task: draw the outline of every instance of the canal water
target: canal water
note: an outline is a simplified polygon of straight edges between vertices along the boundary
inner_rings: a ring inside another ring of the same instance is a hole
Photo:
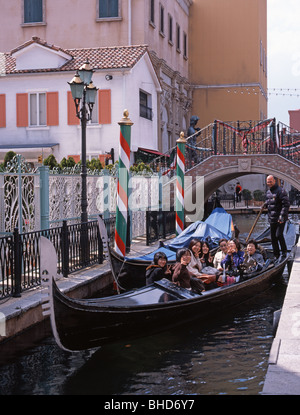
[[[34,335],[13,341],[5,352],[0,350],[0,395],[9,395],[131,395],[258,395],[262,390],[268,364],[268,358],[273,338],[273,312],[281,308],[283,302],[288,276],[284,273],[280,282],[236,309],[216,316],[213,322],[196,322],[157,335],[135,340],[129,343],[120,342],[93,350],[71,353],[59,350],[46,324],[38,329],[44,331],[45,340],[34,343]],[[236,215],[234,220],[241,232],[241,237],[246,236],[254,221],[255,215],[240,216]],[[266,217],[262,216],[254,232],[254,236],[265,227]]]

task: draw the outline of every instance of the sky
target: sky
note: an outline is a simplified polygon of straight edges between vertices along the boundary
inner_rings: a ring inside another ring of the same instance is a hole
[[[277,121],[289,125],[289,110],[300,109],[300,0],[267,0],[268,14],[268,87],[269,97],[268,114],[269,118],[275,117]],[[290,96],[291,94],[296,96]]]

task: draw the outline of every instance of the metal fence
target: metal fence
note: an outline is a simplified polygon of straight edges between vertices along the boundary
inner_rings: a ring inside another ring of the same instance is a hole
[[[57,255],[57,272],[65,277],[74,272],[91,265],[103,263],[103,246],[99,231],[98,222],[96,220],[86,223],[68,225],[66,221],[59,227],[36,231],[20,233],[16,227],[13,233],[0,238],[0,299],[8,297],[20,297],[21,293],[40,285],[40,251],[39,240],[41,236],[47,237],[54,245]],[[146,214],[146,239],[148,245],[175,232],[175,212],[149,211]],[[115,216],[104,219],[108,235],[110,245],[114,245]],[[127,252],[130,250],[130,232],[128,232]]]
[[[40,236],[46,236],[53,244],[57,253],[57,257],[58,261],[57,266],[58,273],[66,277],[71,273],[90,265],[103,262],[103,248],[97,221],[88,222],[83,224],[69,225],[64,221],[63,226],[39,231],[28,232],[21,234],[16,227],[12,235],[0,238],[0,298],[12,296],[19,297],[21,293],[29,289],[40,285],[40,255],[39,240]],[[107,221],[108,229],[111,222]]]
[[[170,211],[146,211],[146,242],[148,246],[155,241],[161,239],[165,239],[166,237],[175,233],[175,216],[176,212],[174,210]]]

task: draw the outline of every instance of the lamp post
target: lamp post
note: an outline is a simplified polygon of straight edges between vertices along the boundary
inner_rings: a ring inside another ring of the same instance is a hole
[[[87,177],[86,156],[86,127],[87,123],[92,117],[92,110],[96,100],[97,88],[93,85],[92,78],[94,71],[87,60],[76,73],[72,80],[68,83],[70,86],[76,109],[76,116],[81,120],[81,180],[82,184],[81,193],[81,223],[85,223],[88,221],[87,212],[87,190],[86,181]]]

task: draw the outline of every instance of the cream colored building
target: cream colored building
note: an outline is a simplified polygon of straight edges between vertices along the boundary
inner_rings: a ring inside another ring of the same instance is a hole
[[[224,121],[249,120],[258,120],[267,118],[267,0],[86,0],[82,2],[75,0],[0,0],[0,52],[8,52],[36,36],[52,44],[68,49],[75,48],[138,45],[149,45],[150,54],[162,88],[158,104],[158,148],[163,152],[174,145],[181,131],[187,131],[191,115],[197,115],[200,119],[197,126],[203,127],[217,119]]]

